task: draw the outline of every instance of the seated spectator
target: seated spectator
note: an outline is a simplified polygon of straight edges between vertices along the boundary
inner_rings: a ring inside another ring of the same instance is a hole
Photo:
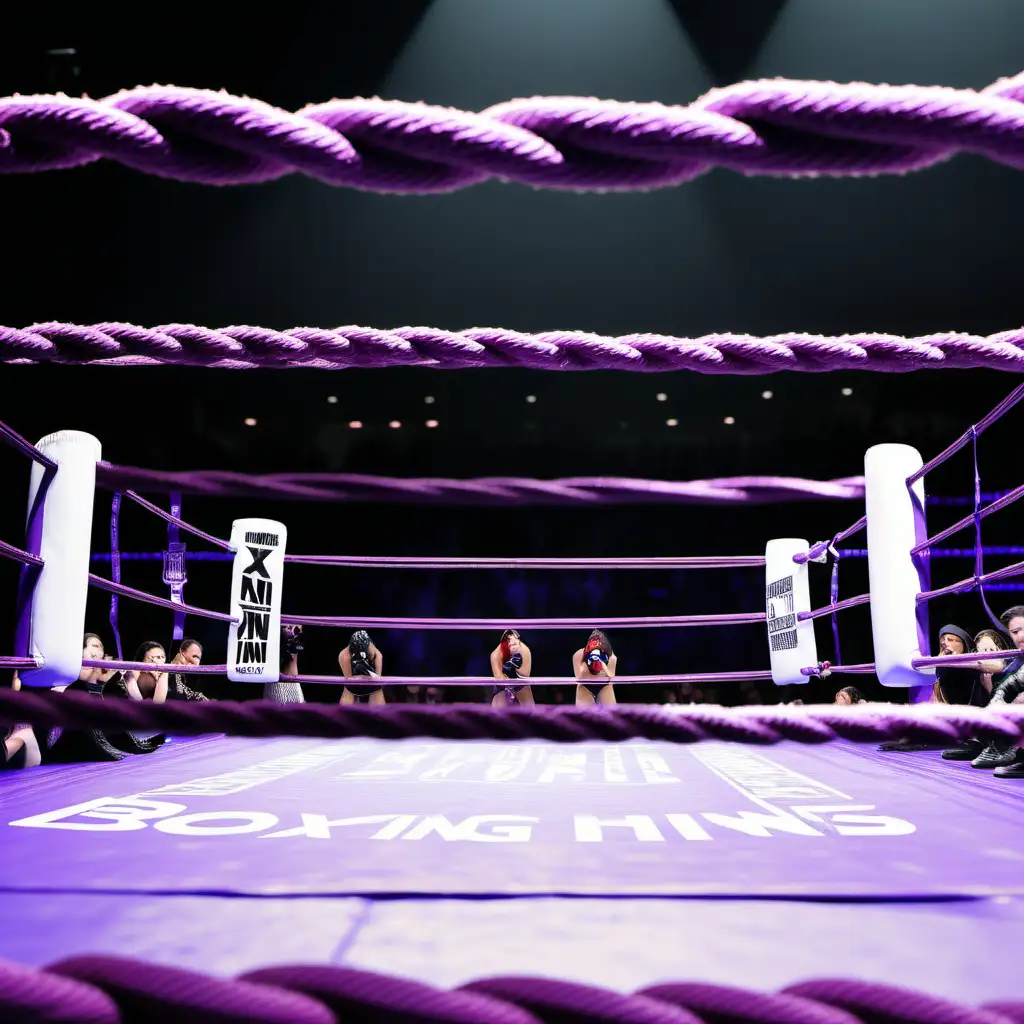
[[[1024,753],[1017,744],[1000,745],[992,744],[972,762],[972,766],[980,768],[995,768],[995,775],[1001,778],[1024,779]],[[1016,702],[1024,693],[1024,656],[1007,664],[1002,672],[993,674],[990,706]],[[1013,647],[1024,651],[1024,606],[1012,606],[999,617],[1008,632]]]
[[[988,745],[974,738],[969,738],[959,746],[943,751],[942,758],[949,760],[978,760],[976,767],[995,767],[1005,762],[1000,760],[997,764],[987,764],[990,759],[1000,758],[1009,751],[1005,745]],[[974,638],[976,652],[980,654],[1011,650],[1012,645],[1008,636],[999,629],[982,629]],[[980,660],[978,664],[981,686],[988,700],[993,690],[993,680],[1001,677],[1007,664],[1004,660],[992,661]]]
[[[203,701],[209,699],[204,693],[187,685],[185,673],[172,673],[168,688],[168,699],[179,700],[196,700]],[[203,648],[197,640],[185,638],[181,641],[178,652],[170,664],[198,666],[202,663]]]
[[[836,693],[834,703],[838,705],[850,705],[862,703],[867,703],[867,698],[855,687],[850,685],[842,688]]]
[[[969,666],[952,666],[947,668],[936,666],[936,682],[933,688],[933,701],[939,703],[984,706],[989,698],[982,685],[979,670]],[[949,624],[942,627],[939,633],[939,656],[947,656],[971,653],[975,650],[973,638],[958,626]]]
[[[135,700],[149,699],[156,703],[166,702],[168,694],[168,678],[166,672],[161,672],[128,670],[123,675],[123,686],[128,696]],[[146,641],[139,647],[134,661],[150,664],[167,664],[165,648],[156,641]]]
[[[949,704],[972,704],[982,707],[987,701],[987,696],[981,684],[978,668],[957,665],[948,667],[936,666],[936,680],[932,688],[931,702]],[[969,633],[956,625],[946,624],[939,631],[938,644],[940,657],[954,656],[974,652],[974,643]],[[911,752],[934,749],[939,749],[930,744],[913,742],[905,738],[895,741],[890,741],[880,745],[879,750],[887,752]]]

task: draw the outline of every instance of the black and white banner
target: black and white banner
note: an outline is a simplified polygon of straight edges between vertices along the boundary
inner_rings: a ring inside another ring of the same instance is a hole
[[[287,530],[279,521],[253,518],[236,520],[232,526],[231,543],[236,552],[232,572],[230,611],[236,622],[229,627],[227,660],[229,680],[260,683],[277,682],[280,676],[281,599]]]

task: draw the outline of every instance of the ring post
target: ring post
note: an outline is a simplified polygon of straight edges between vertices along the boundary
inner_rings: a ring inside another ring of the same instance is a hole
[[[101,442],[86,432],[63,430],[43,437],[35,446],[58,466],[56,473],[34,462],[31,470],[26,534],[28,549],[45,560],[31,595],[24,595],[19,614],[19,635],[27,638],[27,654],[38,661],[39,667],[20,673],[25,686],[44,687],[71,684],[81,675],[91,549],[96,464],[102,457]]]
[[[235,552],[232,575],[230,611],[236,621],[229,626],[227,679],[234,682],[276,683],[280,677],[281,598],[287,530],[282,523],[268,519],[252,518],[233,521],[230,543]]]
[[[927,539],[924,482],[921,478],[908,488],[907,478],[923,466],[921,455],[911,446],[900,444],[881,444],[868,449],[865,458],[865,486],[870,604],[876,674],[883,687],[912,687],[911,700],[921,696],[921,688],[931,686],[927,676],[934,676],[934,669],[915,670],[911,662],[929,650],[927,605],[917,603],[917,595],[928,587],[928,554],[912,555],[910,550]]]
[[[801,672],[804,667],[816,666],[818,662],[813,620],[799,620],[798,614],[811,611],[809,587],[809,563],[795,563],[794,555],[807,552],[809,545],[808,540],[788,538],[768,541],[765,551],[766,573],[766,615],[772,679],[776,685],[807,684],[810,678]]]

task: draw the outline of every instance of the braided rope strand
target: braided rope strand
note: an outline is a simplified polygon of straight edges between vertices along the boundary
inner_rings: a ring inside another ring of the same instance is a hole
[[[0,97],[0,173],[23,173],[79,167],[105,158],[144,173],[178,180],[218,185],[264,183],[297,172],[329,185],[386,193],[423,194],[455,191],[494,179],[542,188],[581,191],[622,191],[677,186],[718,166],[749,175],[850,176],[902,173],[933,166],[959,153],[974,153],[1014,168],[1024,167],[1024,73],[980,90],[785,80],[750,81],[711,91],[687,107],[575,97],[539,97],[507,101],[478,113],[378,98],[334,100],[289,113],[261,101],[208,90],[160,86],[134,88],[99,100],[48,95]]]
[[[282,705],[269,702],[171,702],[159,704],[126,700],[97,700],[90,694],[0,690],[0,724],[26,723],[34,726],[108,730],[114,732],[162,732],[179,736],[217,733],[243,737],[292,736],[324,738],[371,737],[381,739],[428,737],[451,740],[485,739],[498,740],[535,739],[564,742],[591,740],[618,742],[634,738],[684,743],[715,739],[750,744],[774,744],[785,740],[813,745],[842,739],[865,744],[900,738],[951,745],[972,735],[1003,743],[1019,741],[1024,733],[1024,707],[1005,706],[997,710],[955,706],[919,706],[897,705],[791,707],[783,705],[730,708],[709,705],[584,707],[535,706],[531,708],[494,709],[487,705]]]
[[[611,370],[642,372],[689,371],[704,374],[760,375],[786,371],[814,373],[844,370],[902,373],[925,369],[985,368],[1024,373],[1024,327],[985,337],[953,332],[907,339],[887,334],[860,334],[832,337],[795,333],[759,338],[746,335],[718,334],[691,339],[649,334],[604,337],[583,332],[554,331],[531,335],[498,328],[476,328],[455,333],[421,326],[382,330],[351,326],[331,330],[303,327],[280,331],[248,326],[231,326],[216,330],[183,323],[146,328],[117,322],[88,325],[44,323],[21,329],[0,326],[0,363],[67,363],[129,366],[182,365],[235,369],[262,367],[335,369],[419,366],[437,369],[513,367],[564,371]]]
[[[211,497],[272,497],[276,499],[351,503],[370,502],[479,506],[602,505],[650,504],[765,504],[799,500],[856,500],[864,498],[863,476],[821,481],[787,477],[741,477],[688,481],[672,481],[606,477],[581,477],[546,480],[506,477],[465,479],[433,478],[402,478],[340,473],[290,473],[254,475],[230,471],[198,470],[171,472],[98,463],[96,484],[109,491],[122,492],[129,488],[160,492],[172,491]]]
[[[850,979],[820,979],[796,984],[774,994],[730,986],[696,983],[666,983],[626,995],[601,986],[537,977],[490,977],[448,990],[414,980],[334,965],[283,965],[252,971],[235,978],[217,978],[194,971],[115,955],[74,956],[38,970],[0,961],[0,1017],[23,1022],[87,1022],[91,1024],[118,1024],[123,1020],[172,1021],[187,1018],[197,1024],[242,1020],[263,1024],[362,1024],[382,1020],[400,1024],[547,1024],[569,1021],[580,1024],[833,1024],[1007,1024],[1024,1019],[1024,1002],[1006,1002],[975,1008],[903,987]]]

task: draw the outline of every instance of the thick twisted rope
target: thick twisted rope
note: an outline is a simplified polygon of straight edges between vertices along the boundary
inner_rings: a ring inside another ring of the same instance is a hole
[[[112,492],[135,488],[146,491],[174,492],[212,497],[272,497],[276,499],[354,503],[361,502],[490,506],[673,504],[766,504],[797,500],[855,500],[864,498],[863,476],[822,481],[788,477],[754,476],[688,481],[675,481],[609,477],[581,477],[547,480],[507,477],[465,479],[431,478],[402,478],[340,473],[289,473],[254,475],[231,471],[203,470],[171,472],[98,463],[96,484]]]
[[[124,700],[98,700],[87,694],[0,690],[0,724],[28,723],[35,726],[195,735],[214,733],[251,737],[286,735],[325,738],[368,736],[381,739],[428,737],[452,740],[486,739],[497,740],[536,739],[564,742],[591,740],[617,742],[635,738],[683,743],[714,739],[753,744],[772,744],[785,740],[813,744],[843,739],[860,743],[907,737],[920,742],[950,744],[974,735],[1000,742],[1017,742],[1024,731],[1024,708],[1009,706],[997,710],[954,706],[879,705],[794,707],[784,705],[730,708],[709,705],[584,707],[535,706],[531,708],[494,709],[488,706],[387,705],[383,706],[283,705],[267,702],[170,702],[162,704]]]
[[[571,97],[541,97],[509,101],[477,113],[383,99],[335,100],[290,113],[256,100],[213,91],[157,86],[132,89],[98,100],[62,96],[16,96],[0,99],[0,174],[78,167],[105,158],[142,172],[185,181],[222,185],[265,182],[298,172],[331,185],[388,193],[446,193],[496,178],[541,188],[587,191],[654,189],[687,182],[716,166],[752,175],[848,176],[902,173],[931,166],[965,151],[1017,168],[1024,166],[1024,77],[1022,73],[981,90],[783,80],[750,81],[710,92],[686,107]]]
[[[1024,1002],[994,1004],[978,1009],[905,988],[857,980],[823,979],[795,984],[776,994],[705,983],[663,983],[627,995],[602,987],[548,978],[515,976],[484,978],[448,991],[409,979],[331,965],[293,965],[265,968],[233,978],[219,978],[184,969],[108,955],[71,957],[39,970],[0,961],[0,1017],[21,1022],[112,1024],[130,1020],[165,1021],[188,1020],[196,1024],[247,1020],[256,1024],[366,1024],[384,1020],[397,1024],[674,1024],[1009,1024],[1024,1021]]]
[[[230,369],[299,367],[324,369],[417,366],[441,369],[511,367],[550,370],[613,370],[643,372],[691,371],[703,374],[759,375],[787,371],[815,373],[844,370],[901,373],[924,369],[985,368],[1024,373],[1024,327],[985,337],[953,332],[908,338],[884,334],[857,334],[832,337],[795,333],[760,338],[747,335],[717,334],[690,339],[650,334],[605,337],[584,332],[562,331],[529,334],[498,328],[477,328],[456,332],[424,327],[405,327],[389,330],[350,326],[328,329],[298,327],[283,332],[250,326],[231,326],[216,330],[183,323],[146,328],[120,323],[86,325],[44,323],[21,329],[0,326],[0,363],[67,363],[133,366],[176,364]]]

